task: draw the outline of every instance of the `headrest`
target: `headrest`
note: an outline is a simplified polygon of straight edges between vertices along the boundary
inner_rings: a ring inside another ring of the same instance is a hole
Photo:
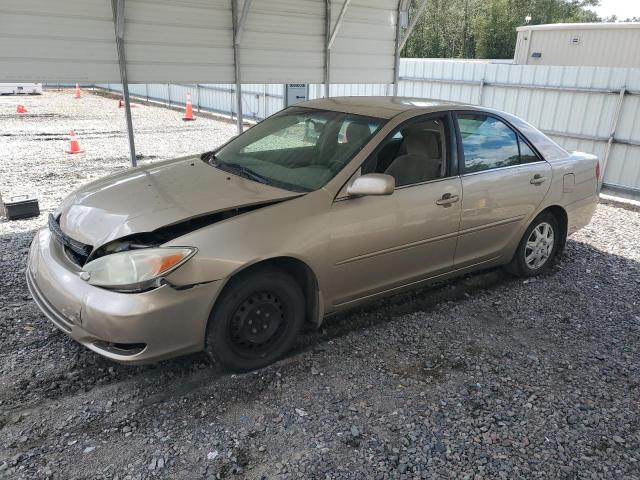
[[[361,144],[371,135],[370,127],[366,124],[362,123],[351,122],[347,127],[345,133],[345,143],[356,144],[356,145]]]
[[[402,132],[404,137],[403,146],[407,154],[427,156],[430,158],[441,158],[441,138],[439,133],[429,130],[409,127]]]

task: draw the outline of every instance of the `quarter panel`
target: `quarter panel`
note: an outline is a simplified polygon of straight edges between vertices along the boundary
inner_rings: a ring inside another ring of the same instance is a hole
[[[598,201],[598,185],[595,173],[596,165],[598,161],[597,157],[592,155],[578,152],[574,152],[565,158],[557,160],[552,163],[554,180],[543,206],[558,205],[562,206],[568,214],[568,235],[585,226],[590,222]],[[573,177],[573,182],[565,180],[569,177]]]

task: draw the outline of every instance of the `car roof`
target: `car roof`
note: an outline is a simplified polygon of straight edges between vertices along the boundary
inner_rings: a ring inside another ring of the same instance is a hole
[[[434,111],[440,111],[452,109],[457,109],[461,107],[476,109],[479,107],[454,102],[430,99],[389,96],[347,96],[343,97],[333,97],[317,99],[299,103],[296,106],[335,111],[388,119],[408,110],[420,110],[426,113]]]
[[[548,161],[564,158],[568,155],[567,151],[537,129],[523,120],[511,114],[493,109],[480,106],[440,100],[391,96],[348,96],[344,97],[334,97],[318,99],[299,103],[294,106],[334,111],[379,118],[390,119],[403,112],[413,111],[417,114],[453,110],[475,110],[486,113],[496,115],[510,123],[526,138],[536,147],[543,157]]]

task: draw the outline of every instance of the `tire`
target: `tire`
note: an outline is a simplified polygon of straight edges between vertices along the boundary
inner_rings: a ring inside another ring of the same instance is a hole
[[[507,270],[516,275],[522,277],[529,277],[541,274],[550,268],[556,256],[560,242],[560,229],[556,217],[552,214],[548,212],[543,212],[534,219],[526,230],[510,263],[507,267]]]
[[[231,279],[213,309],[208,321],[205,350],[227,370],[237,372],[245,372],[261,368],[270,364],[282,357],[291,347],[298,335],[304,323],[305,313],[305,300],[301,288],[293,278],[281,270],[273,268],[260,268]]]

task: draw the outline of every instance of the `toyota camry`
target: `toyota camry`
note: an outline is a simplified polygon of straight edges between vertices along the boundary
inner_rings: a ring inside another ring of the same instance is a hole
[[[94,352],[123,363],[144,363],[204,350],[232,371],[258,369],[285,355],[306,323],[318,327],[326,316],[385,295],[473,271],[501,265],[523,278],[547,271],[569,235],[589,223],[597,203],[600,166],[595,155],[568,152],[531,125],[510,114],[476,106],[394,97],[345,97],[308,101],[280,111],[214,150],[197,155],[156,163],[100,179],[71,194],[36,234],[30,250],[27,272],[28,287],[41,310],[57,327]]]

